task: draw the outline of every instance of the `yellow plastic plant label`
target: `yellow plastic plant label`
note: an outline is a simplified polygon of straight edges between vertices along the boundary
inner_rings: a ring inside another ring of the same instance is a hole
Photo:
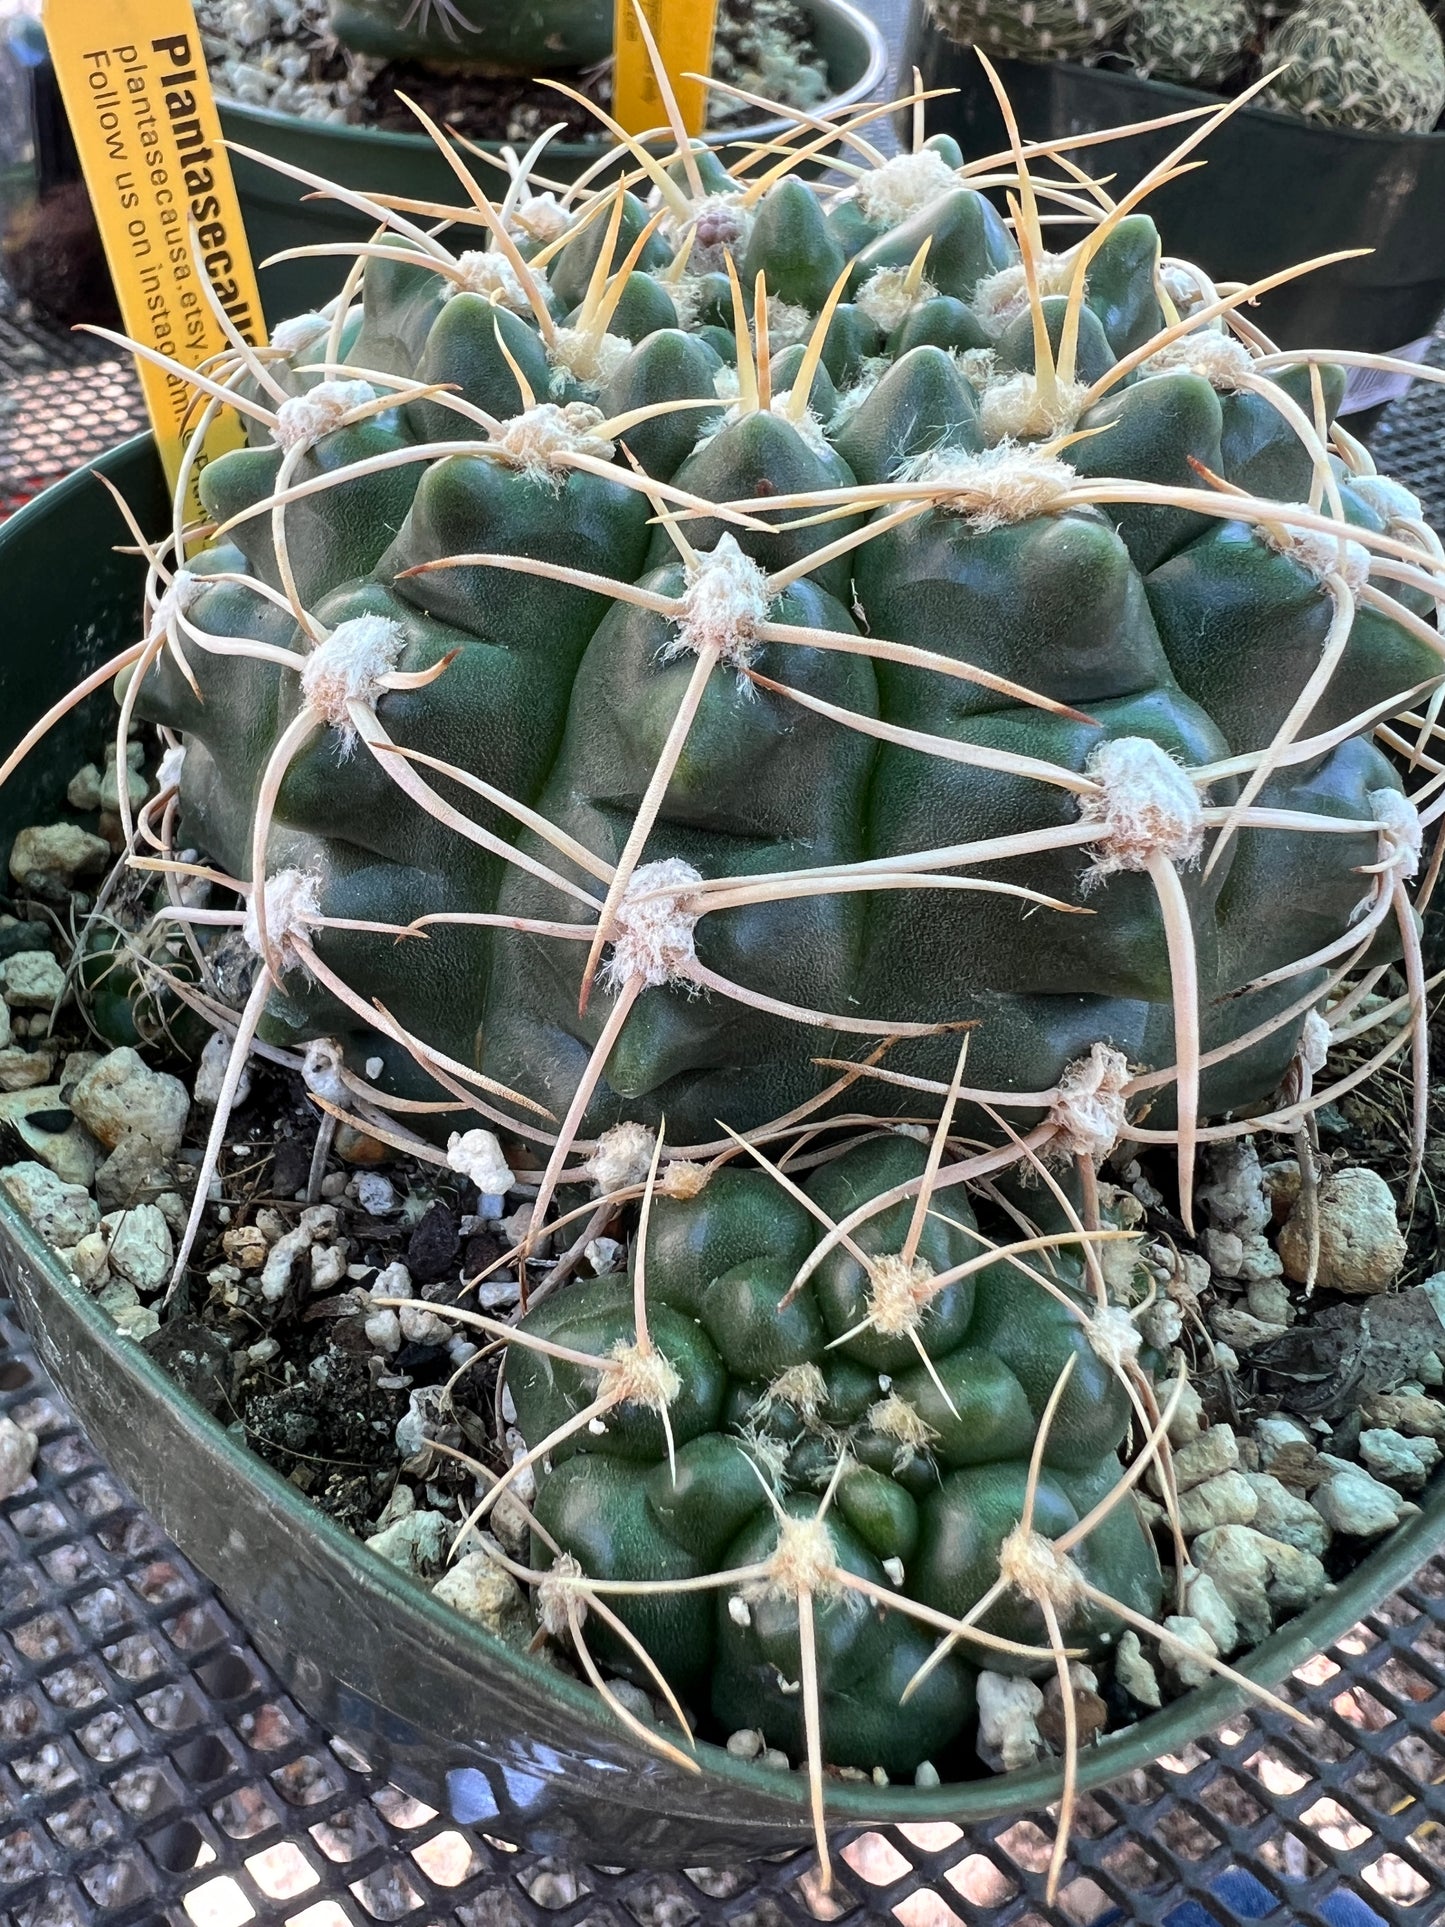
[[[615,0],[615,58],[612,115],[627,132],[638,134],[667,125],[667,115],[645,34],[638,17],[641,12],[676,97],[685,130],[692,136],[702,132],[706,113],[707,91],[700,81],[682,78],[686,74],[710,74],[717,0]]]
[[[259,345],[265,338],[260,299],[192,4],[182,0],[44,0],[43,26],[107,257],[125,330],[134,341],[192,369],[227,346],[226,337],[199,278],[205,274],[218,304],[243,340]],[[172,485],[203,412],[192,388],[180,375],[138,355],[137,366],[160,455]],[[187,516],[200,513],[193,482],[206,462],[245,439],[235,410],[221,409],[194,458]]]

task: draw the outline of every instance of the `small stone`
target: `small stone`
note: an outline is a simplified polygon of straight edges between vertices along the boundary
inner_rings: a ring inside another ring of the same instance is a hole
[[[339,1201],[346,1194],[348,1179],[345,1172],[331,1172],[323,1176],[320,1187],[320,1193],[323,1200],[333,1202]]]
[[[280,1353],[280,1343],[273,1337],[269,1336],[258,1341],[246,1349],[243,1357],[254,1367],[264,1366],[274,1360]]]
[[[257,1210],[254,1222],[268,1246],[274,1246],[287,1232],[290,1227],[289,1219],[286,1215],[270,1206],[262,1206]]]
[[[1327,1548],[1331,1537],[1330,1529],[1313,1506],[1298,1491],[1293,1491],[1277,1478],[1266,1473],[1248,1473],[1247,1477],[1259,1503],[1252,1524],[1257,1531],[1279,1541],[1320,1557]]]
[[[1238,1444],[1232,1427],[1222,1423],[1213,1425],[1191,1442],[1174,1452],[1173,1463],[1176,1483],[1180,1491],[1194,1487],[1226,1471],[1236,1469],[1239,1462]]]
[[[997,1759],[1003,1771],[1015,1771],[1039,1759],[1044,1749],[1037,1719],[1044,1706],[1044,1695],[1034,1682],[1024,1678],[1001,1675],[984,1670],[977,1677],[980,1755],[990,1762]]]
[[[144,1138],[161,1157],[173,1156],[180,1148],[190,1106],[189,1094],[178,1078],[151,1070],[130,1047],[113,1051],[83,1077],[72,1092],[71,1105],[76,1115],[104,1146],[114,1149],[130,1136]]]
[[[109,1262],[112,1270],[144,1293],[153,1292],[167,1281],[174,1261],[174,1251],[169,1226],[155,1205],[140,1205],[124,1212],[107,1214],[101,1221],[101,1228],[110,1235]]]
[[[1356,1166],[1332,1172],[1321,1183],[1318,1194],[1319,1250],[1317,1284],[1346,1293],[1369,1294],[1387,1289],[1402,1267],[1407,1247],[1398,1226],[1394,1197],[1385,1181],[1376,1171]],[[1279,1251],[1287,1277],[1302,1283],[1307,1275],[1309,1240],[1302,1208],[1298,1203],[1279,1235]]]
[[[779,1749],[769,1747],[759,1756],[758,1764],[771,1770],[783,1772],[791,1772],[791,1763],[787,1754]]]
[[[99,1212],[86,1187],[61,1181],[46,1165],[24,1160],[0,1172],[0,1187],[45,1242],[58,1249],[70,1248],[99,1227]]]
[[[1202,1625],[1212,1640],[1218,1656],[1226,1656],[1235,1651],[1239,1643],[1239,1630],[1234,1612],[1209,1574],[1196,1571],[1186,1582],[1186,1599],[1189,1616]]]
[[[313,1244],[334,1242],[339,1226],[339,1215],[334,1205],[324,1204],[304,1210],[296,1227],[277,1240],[269,1249],[261,1274],[261,1295],[269,1302],[279,1302],[291,1285],[295,1268],[300,1260],[309,1253]]]
[[[261,1270],[265,1264],[269,1249],[266,1239],[257,1225],[240,1225],[229,1228],[222,1236],[222,1247],[227,1259],[243,1273]]]
[[[1215,1275],[1229,1280],[1238,1279],[1243,1268],[1244,1256],[1243,1241],[1236,1233],[1208,1227],[1201,1235],[1201,1244],[1212,1271]]]
[[[1372,1428],[1361,1431],[1359,1443],[1361,1459],[1370,1473],[1407,1491],[1418,1491],[1441,1459],[1441,1446],[1431,1437],[1410,1438],[1390,1428]]]
[[[1245,1475],[1237,1471],[1227,1471],[1179,1494],[1179,1514],[1181,1529],[1188,1538],[1222,1526],[1248,1526],[1258,1510],[1258,1501]]]
[[[371,1314],[365,1321],[364,1329],[367,1340],[374,1350],[390,1356],[400,1349],[402,1339],[400,1323],[396,1313],[389,1309],[382,1309]]]
[[[58,1087],[52,1085],[0,1095],[0,1145],[7,1146],[13,1156],[15,1148],[51,1169],[62,1181],[89,1189],[95,1180],[97,1151],[93,1139],[75,1120],[69,1109],[61,1101]]]
[[[192,1094],[196,1104],[208,1110],[214,1110],[220,1101],[233,1050],[233,1039],[225,1033],[214,1032],[201,1052],[192,1081]],[[233,1108],[238,1108],[248,1101],[251,1088],[249,1070],[243,1065],[233,1099]]]
[[[510,1643],[530,1643],[534,1628],[526,1599],[515,1580],[494,1562],[487,1550],[466,1553],[432,1589],[433,1596]]]
[[[95,764],[89,763],[81,768],[71,779],[66,790],[66,802],[75,810],[85,812],[98,810],[100,806],[102,773]]]
[[[99,1231],[88,1234],[66,1253],[66,1265],[84,1289],[95,1291],[103,1284],[109,1275],[108,1241],[103,1234]]]
[[[97,1293],[97,1303],[100,1309],[115,1322],[123,1315],[140,1307],[140,1299],[135,1287],[127,1279],[110,1278]]]
[[[390,1179],[377,1172],[365,1171],[357,1174],[349,1182],[348,1188],[361,1210],[371,1217],[381,1218],[389,1216],[398,1208],[395,1189]]]
[[[365,1540],[367,1548],[419,1579],[444,1566],[451,1529],[450,1523],[444,1514],[430,1510],[413,1510]]]
[[[609,1682],[609,1691],[615,1700],[636,1719],[645,1724],[655,1725],[657,1721],[653,1702],[644,1690],[628,1681],[618,1679]]]
[[[1216,1355],[1223,1364],[1222,1354],[1227,1350],[1232,1361],[1231,1369],[1238,1369],[1237,1351],[1247,1352],[1263,1346],[1280,1336],[1287,1327],[1262,1321],[1249,1312],[1229,1306],[1218,1306],[1210,1311],[1208,1322],[1216,1341]]]
[[[30,1478],[38,1449],[37,1434],[0,1415],[0,1501],[7,1500],[20,1491]]]
[[[0,1092],[20,1092],[47,1084],[52,1077],[56,1060],[54,1048],[44,1044],[32,1051],[12,1044],[0,1049]],[[9,1029],[8,1014],[2,1028]],[[7,1008],[0,1003],[0,1012]]]
[[[159,1331],[161,1324],[159,1312],[151,1307],[138,1305],[122,1311],[116,1315],[115,1324],[118,1333],[138,1343],[142,1342]]]
[[[322,1295],[337,1288],[346,1277],[347,1265],[346,1252],[341,1245],[317,1245],[312,1246],[310,1253],[311,1278],[310,1285],[313,1295]]]
[[[108,1210],[121,1209],[144,1203],[158,1202],[159,1198],[174,1187],[175,1179],[167,1164],[149,1140],[136,1133],[123,1140],[100,1165],[95,1176],[96,1195],[102,1207]]]
[[[30,826],[21,830],[14,840],[9,857],[10,875],[23,886],[35,888],[35,880],[68,887],[77,876],[97,873],[110,862],[110,848],[103,840],[70,823],[60,823],[48,826]]]
[[[406,1251],[406,1264],[412,1278],[420,1284],[437,1283],[456,1273],[460,1239],[457,1216],[448,1206],[438,1201],[432,1204],[411,1232]]]
[[[1247,1287],[1246,1301],[1250,1314],[1265,1324],[1283,1326],[1291,1324],[1296,1316],[1296,1310],[1288,1289],[1280,1277],[1252,1281]]]
[[[395,1443],[406,1470],[424,1474],[436,1459],[429,1447],[434,1440],[456,1448],[463,1440],[444,1386],[432,1385],[411,1390],[408,1410],[395,1427]],[[400,1321],[403,1335],[407,1332],[404,1317]]]
[[[63,1100],[69,1105],[74,1088],[90,1069],[102,1059],[104,1053],[89,1051],[72,1051],[65,1054],[58,1082]]]
[[[1189,1549],[1194,1567],[1211,1578],[1233,1613],[1244,1641],[1251,1646],[1266,1636],[1272,1624],[1267,1589],[1270,1576],[1269,1542],[1247,1525],[1227,1524],[1198,1535]]]
[[[1170,1615],[1161,1622],[1163,1631],[1173,1637],[1160,1641],[1161,1657],[1166,1668],[1187,1688],[1199,1687],[1207,1683],[1212,1675],[1211,1669],[1193,1654],[1202,1654],[1209,1658],[1218,1658],[1218,1652],[1214,1641],[1207,1629],[1194,1617],[1187,1615]]]
[[[503,1154],[499,1140],[494,1133],[484,1129],[472,1129],[463,1134],[453,1133],[448,1140],[447,1161],[449,1168],[468,1178],[483,1196],[506,1196],[515,1182],[515,1177]]]
[[[312,1147],[293,1137],[283,1137],[277,1144],[272,1156],[271,1189],[273,1196],[293,1198],[299,1191],[303,1192],[308,1182],[312,1158]]]
[[[624,1247],[619,1241],[609,1238],[593,1239],[585,1248],[584,1257],[595,1275],[600,1277],[614,1275],[624,1269]]]
[[[1258,1444],[1261,1470],[1288,1484],[1304,1486],[1316,1483],[1319,1475],[1317,1465],[1318,1451],[1312,1435],[1295,1420],[1283,1416],[1258,1419],[1255,1426],[1255,1438]]]
[[[1204,1410],[1201,1395],[1193,1382],[1186,1382],[1169,1425],[1168,1436],[1171,1444],[1177,1449],[1182,1448],[1198,1437],[1204,1429]]]
[[[49,1012],[65,999],[68,990],[65,973],[53,955],[47,951],[22,951],[0,963],[0,983],[5,1003],[13,1010]]]
[[[410,1305],[401,1309],[399,1316],[403,1338],[407,1343],[433,1347],[445,1345],[451,1337],[454,1327],[436,1313],[415,1305]]]
[[[1347,1467],[1330,1475],[1313,1493],[1311,1502],[1334,1531],[1362,1538],[1373,1538],[1393,1529],[1403,1517],[1399,1495],[1360,1468]]]
[[[1427,1387],[1439,1387],[1445,1384],[1445,1364],[1436,1352],[1426,1352],[1421,1357],[1418,1368],[1419,1376],[1423,1385]]]
[[[110,758],[99,785],[98,806],[101,810],[118,813],[120,806],[120,787],[116,762]],[[147,798],[149,787],[143,775],[136,768],[128,767],[126,773],[127,794],[132,810],[138,810]]]
[[[353,1166],[374,1167],[389,1163],[395,1154],[386,1144],[352,1126],[343,1124],[338,1128],[334,1141],[334,1153],[341,1162]]]
[[[1360,1412],[1367,1426],[1398,1430],[1408,1437],[1429,1437],[1445,1442],[1445,1402],[1417,1393],[1396,1392],[1375,1394],[1364,1401]]]
[[[1266,1540],[1266,1555],[1269,1566],[1268,1596],[1277,1621],[1303,1609],[1327,1591],[1329,1583],[1322,1561],[1313,1553],[1279,1541]]]
[[[1133,1630],[1126,1630],[1120,1636],[1115,1654],[1115,1676],[1118,1683],[1128,1695],[1140,1705],[1155,1709],[1161,1707],[1162,1699],[1157,1675],[1153,1666],[1145,1654],[1138,1636]]]

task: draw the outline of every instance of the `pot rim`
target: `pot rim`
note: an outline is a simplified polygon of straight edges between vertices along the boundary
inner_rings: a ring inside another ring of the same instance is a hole
[[[1231,96],[1178,82],[1157,79],[1129,70],[1064,58],[1050,61],[1005,56],[995,61],[1002,74],[1010,65],[1052,70],[1072,76],[1085,76],[1123,92],[1142,89],[1180,106],[1227,105]],[[1445,142],[1445,126],[1419,131],[1338,126],[1313,121],[1255,102],[1237,110],[1232,119],[1241,124],[1260,122],[1273,128],[1291,129],[1302,138],[1324,141],[1346,140],[1366,145],[1394,146],[1417,142]],[[974,51],[973,44],[955,40],[938,24],[928,0],[911,0],[910,39],[922,28],[946,43],[961,60]]]
[[[5,1195],[0,1191],[0,1274],[17,1255],[83,1320],[118,1372],[140,1380],[149,1394],[168,1403],[187,1433],[210,1454],[225,1458],[242,1484],[263,1487],[269,1508],[287,1517],[296,1532],[314,1534],[339,1559],[359,1565],[367,1594],[400,1614],[420,1616],[434,1642],[494,1673],[510,1673],[562,1701],[587,1736],[615,1751],[622,1735],[593,1689],[511,1648],[444,1604],[313,1505],[271,1466],[236,1440],[133,1341],[122,1336]],[[1349,1576],[1235,1663],[1236,1670],[1259,1686],[1270,1686],[1328,1647],[1412,1577],[1445,1543],[1445,1475],[1443,1470],[1424,1493],[1419,1512],[1367,1553]],[[951,1822],[965,1827],[1004,1815],[1036,1813],[1062,1796],[1062,1764],[1050,1760],[1032,1768],[929,1788],[828,1781],[827,1814],[834,1828]],[[1245,1688],[1216,1677],[1080,1753],[1077,1781],[1080,1792],[1099,1787],[1201,1738],[1253,1702]],[[0,527],[0,553],[64,510],[96,472],[124,474],[154,446],[149,434],[122,442],[45,489]],[[793,1808],[799,1834],[810,1825],[806,1779],[741,1761],[714,1742],[698,1740],[696,1754],[703,1778]]]
[[[300,130],[353,145],[378,143],[397,152],[435,154],[435,143],[424,133],[399,132],[358,124],[308,120],[300,116],[241,102],[218,93],[216,101],[224,117],[290,133]],[[865,71],[853,85],[831,94],[808,112],[821,119],[869,100],[889,74],[890,50],[877,24],[849,0],[799,0],[807,11],[836,16],[854,32],[868,52]],[[784,116],[748,122],[698,137],[712,150],[739,143],[773,139],[796,124]],[[584,163],[596,160],[607,144],[601,138],[588,142],[554,140],[545,151],[548,157]],[[516,143],[483,139],[472,144],[493,153]]]

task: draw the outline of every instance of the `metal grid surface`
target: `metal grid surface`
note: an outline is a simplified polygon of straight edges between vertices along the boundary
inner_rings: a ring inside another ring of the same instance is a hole
[[[7,516],[47,485],[145,427],[146,419],[138,382],[129,362],[121,359],[111,345],[81,333],[63,334],[35,319],[7,299],[5,284],[0,280],[0,518]]]

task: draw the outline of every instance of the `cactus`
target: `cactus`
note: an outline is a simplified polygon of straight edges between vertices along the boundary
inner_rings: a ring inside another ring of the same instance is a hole
[[[1265,52],[1265,70],[1276,75],[1262,102],[1325,124],[1421,132],[1431,129],[1445,107],[1445,55],[1439,29],[1417,0],[1304,0],[1272,35]]]
[[[928,10],[941,30],[959,43],[981,45],[987,52],[1009,58],[1069,58],[1101,48],[1131,12],[1131,0],[927,0]]]
[[[613,10],[609,0],[535,0],[523,7],[502,0],[329,0],[330,21],[335,37],[356,52],[385,59],[528,73],[585,66],[605,58],[612,50]]]
[[[1259,11],[1253,0],[1136,0],[1130,12],[1124,52],[1142,76],[1188,84],[1215,86],[1227,80],[1245,61],[1258,23]]]

